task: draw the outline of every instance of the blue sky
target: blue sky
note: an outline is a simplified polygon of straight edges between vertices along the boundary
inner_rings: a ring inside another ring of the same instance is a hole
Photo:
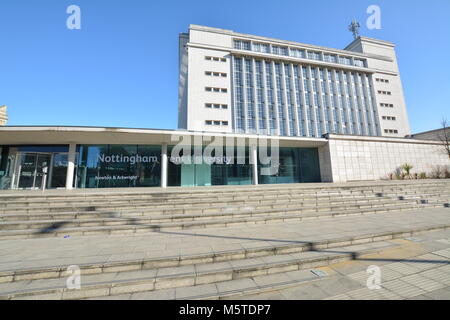
[[[355,18],[361,22],[361,35],[395,42],[412,132],[429,130],[439,127],[441,118],[450,118],[450,0],[370,0],[319,0],[315,1],[273,0],[182,1],[56,0],[1,0],[0,5],[0,105],[7,104],[11,125],[75,125],[153,128],[177,128],[178,56],[178,34],[187,31],[189,23],[229,29],[240,32],[343,49],[353,39],[347,28],[349,22]],[[81,7],[81,30],[67,30],[66,25],[66,9],[71,3]],[[373,3],[381,7],[382,30],[368,30],[365,23],[368,17],[366,8]]]

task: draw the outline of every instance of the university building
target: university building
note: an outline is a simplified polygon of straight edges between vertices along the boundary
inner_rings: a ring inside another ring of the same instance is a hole
[[[11,189],[141,187],[163,187],[360,181],[384,179],[405,162],[413,164],[413,172],[431,172],[435,166],[450,165],[448,157],[439,141],[417,139],[411,136],[394,44],[381,40],[359,37],[342,50],[243,34],[227,30],[191,25],[188,32],[179,36],[179,109],[178,130],[51,126],[0,126],[0,189]]]

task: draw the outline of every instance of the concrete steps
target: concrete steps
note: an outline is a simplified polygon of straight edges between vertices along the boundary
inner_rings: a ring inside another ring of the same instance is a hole
[[[110,200],[103,194],[91,194],[90,197],[98,197],[101,202],[85,204],[75,196],[72,203],[64,197],[64,202],[53,204],[55,200],[41,199],[45,196],[34,196],[30,198],[41,201],[39,205],[34,205],[32,200],[26,200],[27,206],[21,205],[19,201],[10,195],[0,214],[0,239],[36,238],[41,237],[58,237],[68,235],[127,234],[159,231],[219,227],[247,224],[262,224],[363,214],[400,211],[428,207],[448,206],[450,201],[450,183],[446,182],[432,183],[394,186],[392,185],[348,187],[336,187],[332,185],[315,190],[304,190],[300,187],[274,189],[252,188],[225,192],[231,200],[225,200],[222,193],[217,194],[213,189],[209,192],[194,193],[197,198],[200,194],[202,198],[185,199],[186,193],[150,194],[127,194],[128,200],[117,200],[117,194],[112,193]],[[130,201],[140,201],[130,205]],[[214,202],[213,197],[220,199]],[[112,201],[106,205],[106,200]]]
[[[300,185],[259,187],[213,188],[194,191],[142,192],[138,191],[116,192],[95,191],[71,195],[67,192],[58,194],[0,194],[0,240],[19,239],[27,244],[30,239],[68,236],[91,241],[90,236],[137,235],[146,233],[221,227],[230,230],[234,226],[254,226],[268,224],[282,228],[291,222],[300,222],[312,220],[400,212],[421,208],[449,207],[450,198],[450,181],[362,183],[351,185],[323,185],[307,188]],[[108,298],[123,295],[159,297],[169,294],[174,299],[221,299],[240,294],[256,293],[275,288],[297,284],[301,281],[312,281],[321,278],[310,269],[353,258],[358,255],[377,251],[393,245],[392,239],[408,237],[423,232],[450,229],[445,218],[430,224],[416,224],[414,228],[404,229],[398,227],[375,233],[362,229],[359,235],[307,242],[265,242],[256,246],[243,246],[198,253],[195,249],[188,255],[161,256],[159,252],[150,258],[123,260],[122,256],[113,261],[105,260],[94,255],[84,264],[80,264],[82,278],[81,290],[66,289],[67,265],[45,265],[47,260],[40,260],[39,267],[21,269],[14,264],[0,272],[0,299],[67,299]],[[37,264],[28,262],[29,267]],[[58,262],[57,256],[51,261]]]
[[[208,208],[212,202],[217,207],[241,206],[262,204],[282,204],[286,202],[309,203],[334,202],[341,202],[354,200],[359,201],[369,200],[374,198],[387,197],[423,197],[426,195],[450,194],[450,190],[440,189],[432,190],[415,190],[415,192],[392,192],[388,194],[379,194],[375,193],[369,194],[360,194],[349,196],[345,194],[332,196],[324,195],[311,196],[297,195],[281,195],[272,198],[262,194],[243,200],[229,200],[221,199],[216,201],[208,198],[200,200],[191,200],[178,203],[166,203],[159,205],[151,201],[147,201],[143,203],[130,203],[101,205],[99,202],[95,205],[59,206],[51,205],[51,202],[46,206],[31,206],[11,207],[3,208],[0,213],[7,214],[13,214],[56,212],[81,212],[104,211],[113,211],[120,212],[140,209],[148,211],[175,210],[197,209]]]
[[[166,193],[148,194],[144,193],[120,194],[113,193],[108,196],[102,193],[82,196],[75,194],[72,197],[65,194],[58,196],[35,195],[25,196],[0,196],[0,210],[25,208],[29,207],[36,208],[40,206],[44,208],[58,208],[77,207],[84,208],[88,211],[92,206],[100,207],[104,205],[108,206],[132,204],[145,204],[150,201],[154,206],[160,204],[166,206],[170,203],[193,204],[197,202],[204,203],[208,201],[243,201],[254,198],[266,199],[297,197],[305,197],[343,195],[363,195],[386,192],[385,193],[411,192],[418,193],[430,190],[436,191],[444,189],[449,190],[450,184],[441,181],[440,183],[428,183],[421,185],[417,184],[409,185],[363,186],[356,188],[333,187],[314,189],[309,190],[299,187],[288,188],[282,187],[275,189],[259,188],[255,187],[243,189],[239,188],[233,191],[220,191],[220,189],[211,188],[210,192],[194,193],[190,192],[180,193]]]
[[[236,250],[187,256],[169,257],[147,260],[113,262],[106,264],[81,265],[81,290],[66,289],[66,270],[61,267],[49,267],[31,270],[19,270],[0,273],[0,299],[78,299],[144,292],[151,292],[164,294],[164,290],[172,289],[178,292],[187,292],[184,298],[191,298],[214,299],[226,297],[235,294],[246,294],[250,292],[271,289],[277,286],[293,285],[304,280],[311,280],[317,278],[315,274],[308,276],[308,269],[324,266],[346,260],[353,259],[359,255],[377,252],[393,245],[389,240],[429,231],[448,229],[450,225],[435,225],[435,226],[375,234],[362,235],[354,238],[346,237],[312,243],[299,243],[269,247],[249,248],[245,250]],[[292,278],[289,283],[280,280],[280,276],[274,278],[270,275],[281,274],[289,277],[289,271]],[[239,287],[250,279],[253,284],[244,289]],[[209,285],[214,284],[213,289]]]
[[[272,210],[271,214],[267,211],[260,213],[245,213],[240,216],[234,217],[226,216],[224,219],[221,215],[215,219],[207,218],[209,219],[198,219],[193,221],[189,220],[185,222],[176,221],[174,222],[161,222],[157,223],[153,222],[148,223],[144,220],[138,219],[101,220],[75,221],[24,222],[16,223],[3,223],[2,226],[7,227],[29,227],[26,229],[3,229],[0,232],[0,239],[40,238],[45,237],[63,237],[67,235],[74,236],[137,234],[151,232],[169,231],[232,226],[276,223],[298,221],[305,221],[313,219],[326,218],[332,218],[353,215],[371,214],[403,211],[416,209],[422,207],[443,207],[442,203],[421,204],[400,202],[396,204],[389,204],[385,206],[366,208],[343,209],[340,211],[318,212],[308,213],[302,214],[297,211],[302,209],[291,208],[281,211],[277,209]],[[36,230],[37,225],[42,227]]]
[[[312,207],[334,207],[350,205],[360,205],[378,203],[385,201],[414,200],[429,202],[441,199],[450,198],[450,192],[441,191],[434,193],[406,195],[404,194],[400,195],[378,196],[373,195],[354,197],[341,197],[329,198],[317,197],[309,199],[293,198],[258,201],[257,199],[247,203],[239,204],[235,202],[215,202],[213,209],[209,203],[197,207],[193,207],[188,204],[178,207],[174,207],[168,206],[160,208],[140,208],[116,207],[115,210],[69,211],[57,211],[51,210],[29,209],[30,212],[11,212],[0,215],[0,221],[25,220],[38,220],[63,218],[74,219],[85,217],[87,218],[106,217],[151,216],[155,215],[202,214],[225,212],[225,213],[241,211],[246,212],[253,210],[258,210],[280,208],[290,208],[302,206],[303,208]]]

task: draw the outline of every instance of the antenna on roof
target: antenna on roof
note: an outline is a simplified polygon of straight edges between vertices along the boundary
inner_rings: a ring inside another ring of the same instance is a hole
[[[359,38],[360,36],[359,32],[360,26],[360,24],[355,20],[353,20],[350,25],[349,24],[348,30],[352,32],[355,40]]]

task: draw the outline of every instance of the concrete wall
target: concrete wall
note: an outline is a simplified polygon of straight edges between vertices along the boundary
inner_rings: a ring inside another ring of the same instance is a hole
[[[387,138],[345,136],[329,135],[329,157],[331,165],[332,176],[333,182],[340,182],[360,180],[374,180],[387,179],[389,173],[392,173],[403,164],[406,163],[413,165],[412,173],[419,173],[424,172],[428,174],[432,172],[434,167],[439,166],[450,166],[450,161],[442,145],[436,142],[419,140]],[[330,174],[325,171],[325,177]]]
[[[360,52],[368,55],[367,61],[368,67],[379,71],[372,75],[373,86],[374,90],[374,96],[376,101],[381,132],[381,136],[399,137],[403,137],[410,134],[410,129],[409,122],[401,79],[394,44],[389,42],[364,37],[360,37],[351,43],[346,49],[351,51]],[[379,103],[388,104],[393,104],[394,108],[381,107]],[[397,120],[383,120],[383,116],[394,116]],[[399,133],[384,133],[385,129],[397,130]],[[391,95],[379,94],[378,91],[382,91],[391,92]],[[388,83],[384,82],[376,81],[377,78],[390,81]]]

